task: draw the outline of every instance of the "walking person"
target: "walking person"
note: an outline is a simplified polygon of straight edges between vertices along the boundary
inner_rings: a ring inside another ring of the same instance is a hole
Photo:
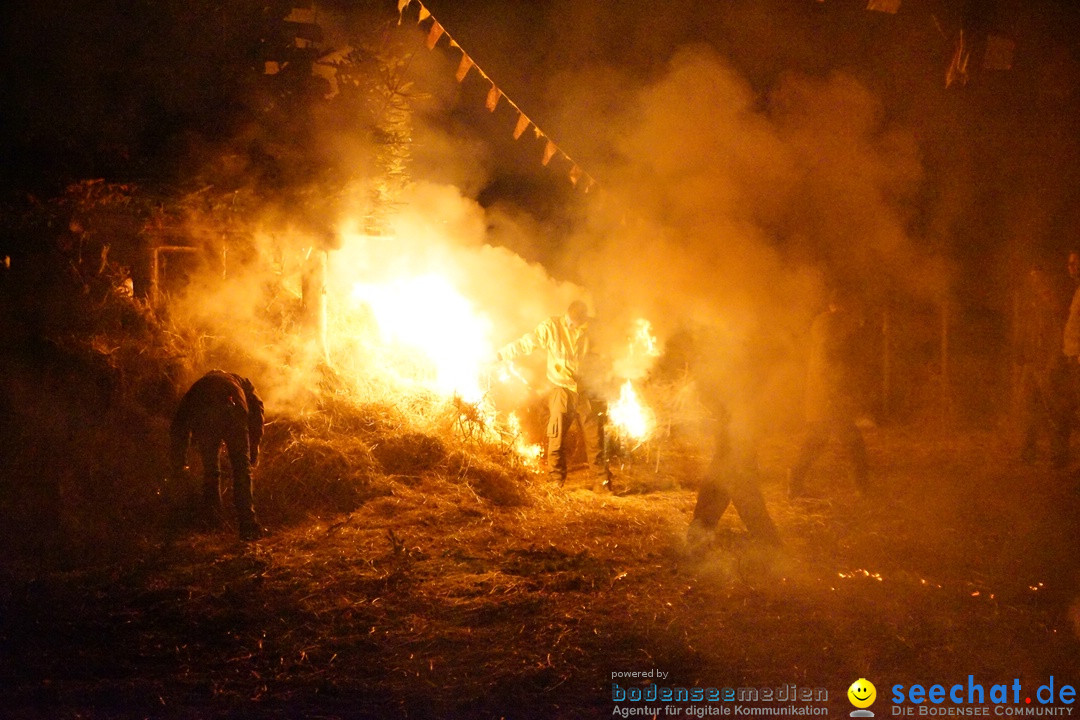
[[[789,471],[788,493],[791,500],[810,497],[805,481],[812,465],[833,436],[844,446],[851,462],[855,487],[864,495],[870,493],[868,462],[864,438],[856,423],[858,405],[857,401],[858,373],[863,348],[860,338],[863,323],[860,315],[854,310],[849,293],[842,289],[834,289],[830,294],[828,308],[814,319],[810,333],[810,351],[806,383],[805,409],[806,433],[794,464]]]

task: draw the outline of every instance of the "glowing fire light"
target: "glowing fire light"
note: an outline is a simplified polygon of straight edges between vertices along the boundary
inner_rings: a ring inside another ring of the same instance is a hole
[[[514,450],[528,465],[538,465],[542,452],[542,447],[538,444],[530,444],[526,442],[523,436],[519,419],[515,413],[510,413],[507,422],[508,428],[514,439]]]
[[[879,582],[883,581],[883,577],[878,573],[863,569],[856,569],[849,573],[838,572],[838,576],[845,579],[852,579],[858,577],[862,577],[875,580]]]
[[[651,323],[646,319],[640,318],[635,321],[636,330],[632,338],[631,352],[643,354],[648,357],[658,357],[660,353],[657,339],[653,333]]]
[[[422,384],[443,395],[456,395],[471,403],[479,402],[485,396],[480,379],[485,360],[492,355],[491,324],[445,277],[433,274],[423,274],[382,283],[355,283],[351,291],[351,300],[371,313],[383,342],[411,349],[423,359],[417,363],[423,366],[413,371],[423,375]]]
[[[500,364],[498,371],[497,379],[501,382],[508,382],[513,379],[518,381],[527,387],[530,386],[530,383],[512,362],[505,362]]]
[[[631,381],[627,380],[622,386],[618,400],[610,405],[608,415],[611,424],[616,431],[632,439],[640,442],[648,439],[653,429],[654,419],[651,411],[640,402]]]

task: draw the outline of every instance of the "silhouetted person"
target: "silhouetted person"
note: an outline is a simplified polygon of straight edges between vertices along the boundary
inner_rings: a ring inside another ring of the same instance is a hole
[[[729,507],[734,507],[754,542],[770,546],[780,545],[780,537],[761,494],[758,461],[758,447],[763,413],[761,403],[764,382],[769,369],[767,362],[749,347],[735,348],[716,337],[706,327],[678,333],[669,340],[665,357],[655,372],[661,375],[681,368],[692,381],[701,404],[708,411],[707,430],[712,452],[709,464],[701,480],[691,522],[687,531],[687,540],[693,548],[710,541],[723,515]]]
[[[589,363],[594,362],[588,330],[589,317],[585,303],[578,300],[571,303],[564,315],[551,317],[543,321],[532,331],[502,348],[497,355],[499,362],[508,362],[519,356],[526,356],[538,349],[544,349],[547,355],[546,376],[552,387],[548,398],[547,453],[550,476],[562,485],[567,477],[567,460],[564,449],[567,430],[576,422],[581,428],[587,455],[604,487],[613,490],[604,437],[606,408],[602,400],[590,394],[585,377]]]
[[[254,511],[251,467],[257,463],[264,419],[263,403],[249,380],[238,375],[213,369],[194,383],[181,400],[170,429],[172,470],[176,476],[185,469],[189,442],[193,440],[201,460],[203,471],[203,509],[205,521],[218,526],[222,521],[219,454],[222,443],[226,447],[233,479],[233,495],[240,538],[252,541],[263,535]]]
[[[1074,250],[1068,253],[1067,270],[1072,282],[1070,302],[1062,335],[1062,358],[1061,381],[1057,388],[1057,423],[1054,429],[1052,453],[1055,466],[1064,469],[1069,465],[1069,448],[1071,440],[1072,429],[1076,422],[1076,415],[1078,408],[1078,382],[1080,382],[1080,252]]]
[[[805,401],[806,434],[795,462],[789,472],[789,497],[796,499],[807,496],[805,481],[811,465],[834,435],[839,440],[851,459],[855,484],[862,494],[869,492],[868,463],[864,439],[856,423],[858,371],[862,349],[860,341],[862,319],[850,306],[850,299],[844,290],[838,289],[831,293],[828,309],[817,316],[812,324]]]
[[[693,545],[713,533],[727,508],[733,506],[755,542],[775,546],[780,544],[779,534],[769,513],[761,492],[757,453],[757,440],[750,428],[733,426],[733,419],[723,407],[712,411],[716,424],[714,435],[715,448],[710,463],[700,484],[691,524],[688,530],[688,539]]]
[[[1067,461],[1067,447],[1062,445],[1063,436],[1056,427],[1067,409],[1064,405],[1064,357],[1062,353],[1062,338],[1065,315],[1060,286],[1055,284],[1051,274],[1037,264],[1029,271],[1021,302],[1018,333],[1017,360],[1019,371],[1021,436],[1020,441],[1020,459],[1029,463],[1036,459],[1039,433],[1048,428],[1051,461],[1055,467],[1063,468]]]

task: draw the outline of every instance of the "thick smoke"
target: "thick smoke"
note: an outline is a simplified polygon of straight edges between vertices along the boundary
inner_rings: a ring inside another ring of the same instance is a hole
[[[438,274],[447,281],[478,319],[455,349],[483,365],[499,347],[579,297],[588,298],[620,375],[641,379],[649,368],[624,362],[628,336],[638,318],[650,319],[662,339],[689,328],[707,326],[726,340],[713,351],[717,363],[744,364],[748,355],[768,358],[770,396],[777,400],[776,416],[791,415],[801,377],[801,343],[813,315],[822,309],[826,286],[843,284],[858,290],[870,307],[886,290],[931,297],[941,291],[945,276],[914,247],[907,230],[912,199],[923,175],[913,134],[886,122],[879,101],[855,79],[840,73],[817,79],[788,73],[767,93],[758,92],[711,47],[696,44],[679,50],[660,73],[636,82],[621,70],[596,67],[561,77],[567,102],[588,97],[593,101],[561,108],[581,131],[565,141],[595,163],[586,169],[601,182],[557,236],[550,225],[505,198],[485,209],[476,199],[498,165],[488,149],[454,120],[453,62],[421,47],[416,64],[425,91],[412,118],[415,147],[408,177],[376,232],[367,225],[373,196],[362,183],[344,193],[323,223],[333,240],[311,234],[308,220],[289,226],[288,211],[274,208],[275,227],[262,228],[248,268],[240,276],[199,286],[197,317],[218,324],[261,358],[267,373],[294,375],[270,380],[287,397],[312,384],[305,374],[327,350],[332,363],[376,352],[370,344],[353,344],[334,322],[358,310],[355,286]],[[266,306],[303,304],[304,261],[327,246],[327,347],[267,341]],[[339,121],[310,130],[339,165],[371,166],[378,149],[363,146]],[[552,266],[572,269],[563,279],[528,259],[532,248],[562,248]],[[443,328],[448,352],[455,351],[454,328]],[[375,372],[361,363],[356,372]]]
[[[798,393],[802,339],[829,286],[845,285],[860,294],[869,312],[884,290],[930,298],[944,287],[944,275],[923,257],[908,235],[909,206],[923,174],[913,134],[885,122],[878,100],[853,78],[838,73],[822,79],[787,74],[771,92],[761,96],[712,48],[698,45],[679,50],[661,77],[606,105],[625,108],[606,126],[611,132],[590,155],[616,159],[597,171],[606,181],[592,219],[567,245],[579,259],[579,274],[612,313],[624,310],[651,317],[665,334],[687,326],[703,325],[718,329],[729,342],[713,350],[716,364],[741,363],[750,345],[755,357],[771,357],[773,377],[766,382],[782,392],[770,393],[791,412]]]

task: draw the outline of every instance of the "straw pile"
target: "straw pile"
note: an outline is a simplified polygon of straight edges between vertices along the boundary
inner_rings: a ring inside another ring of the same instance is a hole
[[[374,403],[352,403],[339,397],[322,401],[316,411],[304,416],[272,417],[267,426],[261,463],[257,474],[258,510],[268,522],[285,523],[351,512],[374,498],[394,495],[422,483],[465,484],[478,498],[497,506],[516,506],[528,503],[529,473],[500,446],[463,436],[455,424],[446,421],[419,423],[394,406]]]

